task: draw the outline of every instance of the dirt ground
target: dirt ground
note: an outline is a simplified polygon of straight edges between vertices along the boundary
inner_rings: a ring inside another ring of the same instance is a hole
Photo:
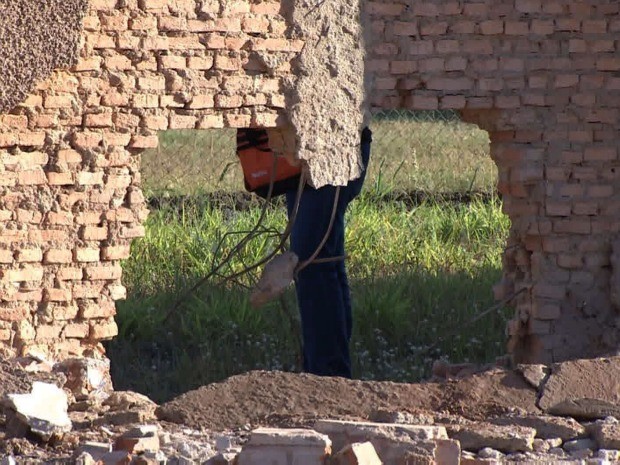
[[[184,424],[197,429],[219,430],[234,429],[245,425],[304,426],[319,418],[348,419],[368,419],[374,410],[381,409],[414,413],[433,412],[459,415],[474,420],[509,412],[532,413],[541,412],[536,406],[536,392],[517,372],[494,369],[470,377],[442,382],[414,384],[403,384],[388,382],[351,381],[339,378],[324,378],[303,374],[258,371],[232,377],[220,383],[208,385],[187,393],[159,407],[156,415],[162,420]]]

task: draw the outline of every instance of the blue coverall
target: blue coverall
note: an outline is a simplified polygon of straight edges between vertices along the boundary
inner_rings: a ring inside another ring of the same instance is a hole
[[[301,270],[295,282],[302,327],[303,357],[303,368],[305,372],[323,376],[332,376],[351,377],[351,364],[349,347],[352,331],[352,311],[349,285],[344,260],[331,262],[312,264]],[[302,193],[296,219],[291,232],[291,249],[299,258],[301,263],[312,255],[324,237],[331,219],[336,191],[336,187],[328,185],[317,189],[306,186]],[[338,204],[333,225],[327,240],[317,258],[324,258],[344,256],[345,223],[344,218],[347,206],[361,191],[370,157],[371,131],[367,128],[362,132],[361,153],[364,168],[360,177],[341,187]],[[290,219],[295,202],[296,191],[291,190],[286,193],[288,214]]]

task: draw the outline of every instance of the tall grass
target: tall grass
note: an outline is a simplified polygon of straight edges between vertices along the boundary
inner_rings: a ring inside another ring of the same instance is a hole
[[[356,378],[415,381],[427,376],[432,360],[441,357],[456,361],[487,361],[502,353],[507,309],[498,311],[474,325],[467,325],[471,318],[493,304],[491,286],[501,277],[501,255],[510,221],[501,212],[501,201],[494,196],[461,203],[430,199],[419,203],[386,199],[385,194],[422,188],[430,193],[482,191],[493,193],[494,166],[488,157],[488,140],[483,132],[455,123],[440,123],[440,127],[386,120],[376,123],[371,166],[364,194],[350,206],[347,216],[346,250],[354,305],[354,332],[351,350]],[[191,143],[187,133],[164,133],[160,152],[144,156],[145,183],[151,196],[186,196],[153,211],[146,223],[146,237],[133,243],[131,258],[124,263],[124,279],[129,291],[127,300],[118,304],[119,336],[108,345],[116,386],[135,389],[161,401],[188,389],[251,369],[297,370],[300,365],[299,322],[292,288],[284,296],[283,305],[276,301],[257,311],[249,307],[247,286],[251,286],[257,276],[246,276],[237,284],[214,278],[183,303],[166,322],[165,318],[180,293],[206,274],[239,241],[239,236],[226,236],[227,232],[249,230],[258,220],[259,203],[238,209],[238,195],[214,197],[207,192],[239,189],[240,174],[235,166],[205,181],[197,169],[190,180],[175,186],[161,182],[154,158],[180,158],[186,149],[192,157],[209,139]],[[243,248],[222,273],[232,273],[266,255],[274,246],[274,238],[265,234]],[[286,222],[284,205],[277,202],[267,210],[265,225],[281,231]],[[169,179],[191,175],[168,166],[164,169]],[[403,159],[415,152],[415,162]]]

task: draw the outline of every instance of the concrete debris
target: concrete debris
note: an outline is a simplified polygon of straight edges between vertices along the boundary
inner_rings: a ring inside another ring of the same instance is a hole
[[[288,251],[274,257],[271,261],[266,264],[260,279],[250,296],[250,302],[253,307],[258,308],[264,305],[270,301],[280,296],[293,281],[295,269],[299,261],[297,255],[292,252]]]
[[[86,454],[92,458],[95,462],[101,460],[103,456],[112,451],[111,444],[107,443],[90,441],[86,441],[78,446],[74,454],[76,458],[84,454]]]
[[[71,358],[58,363],[54,367],[54,371],[64,373],[67,379],[65,386],[70,390],[78,401],[90,399],[101,402],[107,398],[113,391],[113,386],[110,374],[110,361],[106,359],[82,358]]]
[[[61,437],[72,429],[72,424],[67,412],[68,408],[68,401],[66,393],[55,385],[41,382],[33,382],[31,394],[8,394],[9,409],[7,422],[11,423],[14,428],[21,422],[24,428],[17,427],[14,431],[22,431],[27,430],[41,437],[44,441],[48,441],[53,437]]]
[[[424,413],[418,413],[416,414],[408,412],[387,410],[383,409],[377,409],[370,413],[369,419],[371,422],[399,424],[420,425],[434,425],[434,419],[432,415]]]
[[[540,408],[547,413],[555,415],[569,416],[581,419],[600,419],[609,416],[620,417],[620,404],[618,396],[620,392],[620,357],[574,360],[553,365],[549,378],[543,386],[539,403]]]
[[[123,425],[145,423],[155,419],[155,410],[158,406],[146,396],[134,392],[126,391],[115,391],[101,404],[109,409],[103,416],[94,420],[94,425],[102,425],[106,424],[115,425]]]
[[[599,449],[620,449],[620,423],[617,419],[610,417],[603,420],[599,420],[588,426],[588,430],[593,439],[596,441]]]
[[[427,426],[331,420],[323,420],[315,423],[314,429],[329,436],[333,442],[335,450],[340,450],[352,443],[371,442],[381,460],[386,464],[398,463],[408,460],[413,463],[412,459],[421,460],[440,460],[447,464],[457,463],[460,452],[460,447],[456,441],[449,440],[446,430],[443,426]]]
[[[517,371],[521,373],[526,381],[534,388],[539,389],[542,387],[543,383],[549,374],[549,369],[545,365],[537,364],[519,364],[516,368]]]
[[[586,449],[591,450],[596,449],[596,441],[589,438],[585,438],[583,439],[579,439],[568,441],[563,444],[563,448],[565,451],[570,453]]]
[[[558,417],[547,415],[507,415],[488,420],[490,424],[503,426],[521,426],[536,429],[536,438],[547,439],[560,438],[564,441],[577,438],[585,434],[585,428],[575,420],[571,418]]]
[[[333,459],[335,461],[335,465],[383,465],[371,442],[365,442],[363,443],[354,443],[347,446],[336,454]]]
[[[488,423],[474,423],[466,426],[454,425],[447,425],[448,434],[450,438],[459,441],[463,449],[470,451],[478,451],[486,447],[490,447],[506,453],[532,451],[533,449],[533,442],[536,435],[536,429],[520,426],[501,426]]]
[[[292,463],[300,465],[321,465],[331,453],[331,440],[326,436],[311,430],[295,429],[260,428],[253,431],[248,442],[242,449],[238,457],[238,465],[286,465]]]

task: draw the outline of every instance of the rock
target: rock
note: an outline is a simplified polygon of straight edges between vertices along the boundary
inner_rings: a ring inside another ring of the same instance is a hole
[[[16,459],[12,456],[4,456],[0,461],[0,465],[17,465],[18,463]]]
[[[104,465],[127,465],[131,464],[133,458],[132,455],[124,451],[113,451],[104,455],[99,461]]]
[[[424,413],[414,414],[409,412],[385,410],[383,409],[376,409],[371,412],[368,419],[373,422],[399,424],[422,425],[434,425],[434,420],[432,416]]]
[[[125,451],[133,454],[137,454],[145,452],[155,452],[160,449],[159,436],[143,437],[138,438],[134,437],[128,437],[122,436],[117,438],[114,444],[114,450]]]
[[[544,365],[538,364],[518,364],[516,369],[533,388],[540,389],[543,383],[547,377],[550,371],[548,367]]]
[[[74,455],[78,456],[82,454],[87,454],[91,456],[96,462],[102,459],[103,456],[112,451],[112,446],[108,443],[88,441],[79,445],[75,451]]]
[[[328,435],[333,442],[335,450],[339,450],[351,443],[371,442],[381,460],[387,464],[413,462],[414,459],[422,462],[427,460],[440,462],[444,464],[457,464],[460,453],[459,443],[448,439],[446,429],[442,426],[420,426],[396,424],[345,421],[327,420],[322,420],[315,423],[314,428],[318,431]]]
[[[303,465],[322,465],[331,451],[331,442],[328,437],[313,430],[298,429],[259,428],[251,432],[250,440],[245,444],[237,458],[238,465],[286,465],[292,463]]]
[[[95,421],[95,425],[109,424],[114,425],[122,425],[140,423],[145,423],[155,419],[155,410],[157,405],[147,397],[141,394],[129,391],[115,391],[103,402],[103,406],[109,407],[109,411]]]
[[[147,397],[141,394],[130,391],[114,391],[102,404],[109,407],[111,411],[120,411],[137,410],[154,411],[157,406],[157,404]]]
[[[620,416],[620,357],[577,360],[569,361],[553,365],[549,378],[542,388],[542,394],[539,401],[539,406],[544,412],[556,415],[571,416],[578,418],[591,419],[603,418],[607,416]]]
[[[478,456],[479,458],[490,459],[500,459],[504,457],[504,454],[494,449],[487,447],[482,449],[478,452]]]
[[[83,400],[87,398],[93,398],[102,401],[113,391],[113,387],[110,372],[110,361],[106,359],[82,358],[73,358],[64,360],[54,365],[54,371],[64,373],[67,378],[65,386],[72,392],[77,400]]]
[[[93,458],[93,456],[86,452],[82,452],[75,458],[75,462],[73,462],[77,465],[96,465],[97,461]]]
[[[538,438],[535,438],[533,442],[533,450],[538,453],[544,453],[548,452],[551,447],[549,443],[546,440]]]
[[[260,307],[272,300],[280,296],[293,281],[295,272],[299,259],[296,254],[290,251],[287,251],[276,256],[264,266],[263,272],[250,297],[250,303],[255,308]]]
[[[596,440],[599,449],[620,449],[620,423],[613,421],[603,420],[605,421],[598,421],[588,427],[588,429],[592,437]]]
[[[543,439],[560,438],[564,441],[576,438],[582,436],[586,433],[585,428],[579,423],[571,418],[556,417],[548,415],[506,415],[489,420],[489,422],[495,425],[508,426],[522,426],[536,429],[536,437]]]
[[[591,450],[592,449],[596,449],[597,444],[594,440],[587,438],[583,439],[579,439],[568,441],[563,444],[563,449],[567,452],[572,453],[576,451],[587,449]]]
[[[620,451],[618,450],[614,450],[600,449],[597,453],[597,457],[610,462],[620,462]]]
[[[221,452],[216,455],[208,459],[203,465],[235,465],[238,454],[237,452]]]
[[[485,423],[474,423],[466,426],[452,425],[447,425],[448,434],[450,438],[459,441],[463,449],[474,451],[480,450],[486,447],[490,447],[506,453],[532,451],[533,449],[533,443],[536,433],[536,429],[520,426],[502,426]]]
[[[363,443],[355,443],[347,446],[336,454],[333,458],[335,465],[383,465],[371,442],[365,442]]]
[[[14,424],[21,423],[45,441],[49,441],[53,437],[61,437],[73,428],[67,412],[68,406],[67,396],[64,391],[53,384],[38,382],[33,382],[31,394],[8,394],[9,411],[6,416],[11,417],[7,422]]]

